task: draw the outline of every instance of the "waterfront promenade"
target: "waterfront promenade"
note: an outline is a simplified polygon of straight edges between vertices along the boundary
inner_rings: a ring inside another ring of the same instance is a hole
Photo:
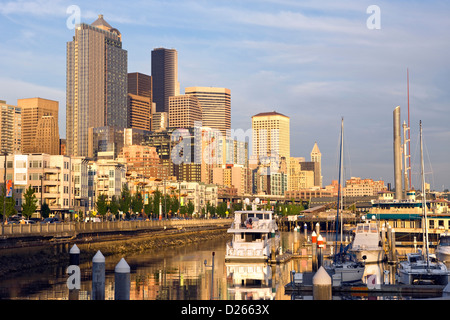
[[[129,232],[138,232],[155,231],[163,229],[201,228],[216,227],[221,227],[230,226],[231,219],[218,218],[220,219],[180,219],[158,220],[150,220],[146,221],[140,220],[125,221],[85,222],[75,222],[24,224],[17,224],[1,225],[0,230],[0,237],[5,240],[7,239],[28,238],[38,237],[63,238],[71,238],[76,237],[81,234],[109,234]]]

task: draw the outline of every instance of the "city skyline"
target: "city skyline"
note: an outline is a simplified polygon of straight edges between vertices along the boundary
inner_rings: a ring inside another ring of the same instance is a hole
[[[380,29],[371,29],[368,25],[371,14],[366,11],[373,3],[365,1],[332,2],[248,1],[243,3],[186,1],[160,2],[133,2],[129,7],[114,2],[54,1],[4,1],[0,9],[2,31],[0,38],[3,50],[0,54],[0,99],[11,105],[17,105],[17,99],[38,97],[59,101],[59,127],[61,138],[65,137],[66,98],[65,94],[66,64],[65,44],[72,39],[75,30],[68,28],[73,12],[68,9],[73,5],[79,8],[81,23],[92,24],[100,14],[122,34],[123,47],[128,53],[128,71],[151,75],[151,50],[160,47],[177,49],[178,55],[178,77],[181,89],[194,86],[228,87],[233,94],[231,104],[231,128],[247,130],[251,128],[251,117],[261,112],[277,111],[290,117],[291,157],[307,157],[316,141],[322,153],[322,174],[325,186],[337,177],[338,144],[341,116],[345,122],[346,179],[355,176],[394,183],[392,112],[397,105],[401,106],[401,122],[407,120],[407,68],[410,76],[411,152],[413,186],[418,187],[418,122],[423,121],[426,166],[427,178],[433,189],[450,188],[449,147],[450,135],[448,109],[449,66],[447,59],[450,48],[448,37],[450,4],[438,2],[377,1],[381,19]]]

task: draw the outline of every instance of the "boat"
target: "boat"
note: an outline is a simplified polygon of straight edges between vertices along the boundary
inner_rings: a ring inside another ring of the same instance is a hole
[[[449,281],[450,274],[445,264],[437,260],[435,255],[430,255],[425,256],[420,248],[418,252],[408,253],[406,261],[401,261],[398,265],[397,273],[398,275],[398,282],[402,284],[424,284],[447,285]]]
[[[356,227],[355,232],[354,238],[349,252],[355,254],[357,261],[362,261],[366,263],[376,263],[381,262],[385,260],[385,252],[382,246],[382,242],[379,229],[378,224],[372,220],[364,223],[358,223]]]
[[[435,250],[435,254],[438,260],[445,262],[450,262],[450,235],[446,233],[445,233],[440,236],[437,246]]]
[[[246,262],[229,262],[225,263],[227,274],[227,286],[228,298],[234,300],[275,300],[275,284],[273,280],[272,268],[268,263],[264,262],[244,263]]]
[[[232,239],[226,244],[226,250],[225,261],[259,261],[257,262],[269,261],[278,252],[278,248],[280,244],[280,235],[278,231],[278,227],[273,215],[273,211],[267,211],[252,210],[248,211],[235,211],[234,218],[230,228],[226,231],[232,235]]]
[[[348,252],[348,249],[342,249],[339,253],[335,254],[332,262],[325,265],[325,270],[331,275],[329,276],[337,275],[338,279],[343,283],[360,282],[364,276],[365,268],[365,264],[357,260],[355,255]]]
[[[422,217],[423,221],[424,245],[425,252],[419,250],[418,252],[408,253],[406,261],[402,261],[398,263],[397,271],[398,277],[398,282],[404,284],[428,284],[447,285],[449,280],[450,274],[445,264],[429,254],[428,223],[427,216],[426,195],[425,188],[424,167],[422,133],[422,124],[420,121],[420,144],[421,166],[422,187],[423,193]]]
[[[364,264],[356,260],[355,255],[348,251],[349,247],[343,248],[342,244],[343,236],[342,234],[343,230],[342,214],[341,216],[340,249],[333,257],[332,262],[328,261],[324,267],[328,273],[336,278],[340,279],[340,282],[357,282],[362,280],[364,274],[365,266]],[[340,188],[342,175],[343,149],[343,118],[341,124],[341,137],[340,150],[339,173],[337,205],[336,230],[336,236],[335,241],[337,249],[339,225],[339,215],[340,207],[342,204]]]

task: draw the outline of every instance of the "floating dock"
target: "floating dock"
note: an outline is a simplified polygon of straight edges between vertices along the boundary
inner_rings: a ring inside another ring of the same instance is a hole
[[[407,295],[416,294],[420,294],[440,296],[442,295],[446,286],[442,285],[431,285],[427,284],[423,285],[419,284],[415,285],[395,284],[380,284],[369,287],[367,284],[360,282],[354,283],[342,283],[339,285],[332,285],[332,293],[363,293],[376,295],[391,294]],[[285,285],[285,295],[292,295],[312,292],[313,288],[312,279],[315,273],[311,272],[306,272],[302,274],[302,280],[299,282],[292,281]],[[450,299],[449,295],[447,299]]]

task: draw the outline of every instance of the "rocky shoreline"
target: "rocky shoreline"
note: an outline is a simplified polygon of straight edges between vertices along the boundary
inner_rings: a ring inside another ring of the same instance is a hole
[[[69,257],[68,250],[75,244],[80,248],[80,263],[90,261],[99,249],[105,257],[110,255],[136,253],[162,248],[168,248],[176,246],[182,246],[197,242],[230,237],[224,227],[219,229],[197,230],[180,230],[177,232],[170,232],[154,234],[150,233],[137,236],[125,236],[119,239],[99,241],[76,241],[68,242],[62,245],[49,244],[44,246],[23,248],[7,249],[0,250],[0,276],[16,272],[22,272],[35,267],[41,267],[45,265],[67,265]]]

